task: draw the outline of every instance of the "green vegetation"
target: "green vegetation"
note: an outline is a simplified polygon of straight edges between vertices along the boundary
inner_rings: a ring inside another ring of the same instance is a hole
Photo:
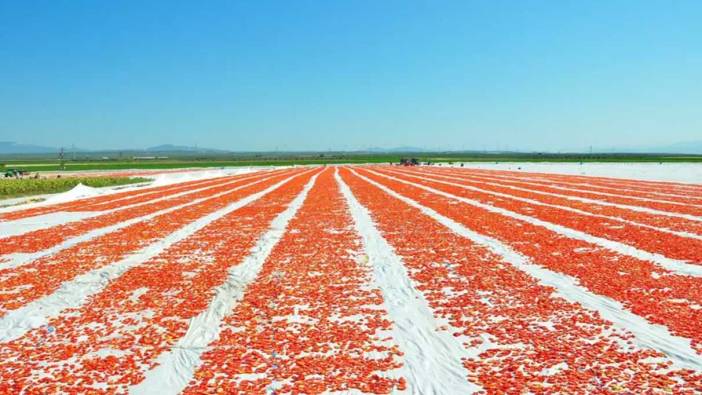
[[[428,156],[420,154],[417,156],[423,161],[427,160],[434,162],[597,162],[610,163],[615,162],[628,163],[648,163],[652,162],[671,163],[702,163],[702,155],[650,154],[576,154],[568,153],[564,154],[550,153],[480,153],[476,154],[454,153],[447,153]]]
[[[279,166],[352,163],[378,163],[399,162],[400,156],[395,156],[334,157],[324,157],[312,158],[306,157],[294,158],[290,157],[280,158],[250,159],[235,159],[231,160],[206,158],[201,159],[162,160],[144,161],[92,161],[66,162],[64,167],[54,161],[6,161],[4,166],[23,169],[31,172],[62,171],[114,170],[139,169],[168,169],[191,168],[248,166]]]
[[[48,155],[16,156],[1,159],[6,168],[16,168],[32,172],[142,169],[166,169],[243,166],[276,166],[355,163],[399,163],[401,157],[414,157],[423,162],[597,162],[679,162],[702,163],[702,155],[648,154],[631,154],[615,153],[611,154],[547,153],[489,152],[427,152],[379,153],[329,152],[317,153],[244,153],[189,155],[172,155],[167,158],[145,159],[129,159],[123,158],[103,159],[98,156],[85,156],[69,160],[62,166],[56,158]]]
[[[0,179],[0,199],[33,195],[63,192],[68,191],[80,183],[93,187],[100,187],[124,185],[150,181],[144,178],[114,177],[64,177],[60,178],[41,178],[37,179],[31,178],[16,179],[12,178]]]

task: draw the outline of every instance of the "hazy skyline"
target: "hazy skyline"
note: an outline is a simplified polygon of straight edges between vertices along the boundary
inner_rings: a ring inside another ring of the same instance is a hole
[[[420,2],[413,1],[293,2],[88,2],[25,2],[0,0],[0,140],[51,146],[75,146],[92,149],[139,148],[167,143],[236,150],[314,150],[409,146],[442,149],[582,150],[593,147],[664,145],[702,138],[702,23],[702,1],[616,1],[612,2],[500,1]]]

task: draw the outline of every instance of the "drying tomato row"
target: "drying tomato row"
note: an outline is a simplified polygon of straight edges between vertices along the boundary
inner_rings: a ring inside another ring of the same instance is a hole
[[[169,191],[171,194],[217,185],[230,180],[241,180],[250,178],[252,176],[276,174],[286,170],[281,169],[272,171],[249,173],[219,177],[209,179],[183,182],[175,185],[184,185],[184,187],[178,187]],[[111,210],[144,201],[151,200],[138,197],[133,198],[128,196],[111,201],[90,205],[89,207],[91,211],[100,211]],[[162,193],[156,191],[156,196],[152,196],[152,198],[162,197]],[[82,211],[81,206],[70,211]]]
[[[625,185],[610,186],[562,180],[551,180],[540,177],[534,177],[524,173],[517,175],[504,175],[488,173],[477,173],[470,170],[429,169],[425,168],[423,169],[436,174],[465,176],[485,179],[501,183],[518,182],[522,182],[537,186],[542,186],[599,192],[609,194],[615,194],[621,196],[629,196],[648,199],[661,200],[667,200],[678,203],[689,204],[702,205],[702,198],[699,197],[699,193],[694,191],[685,191],[676,193],[672,193],[668,189],[664,192],[658,191],[641,190],[629,187]]]
[[[49,248],[69,239],[94,230],[118,224],[167,209],[188,203],[192,201],[224,192],[243,183],[269,176],[269,172],[246,177],[233,179],[227,178],[207,186],[188,187],[184,190],[192,190],[193,192],[174,197],[164,199],[115,210],[101,215],[48,228],[41,229],[10,237],[0,239],[0,255],[15,253],[28,253],[37,252]]]
[[[551,173],[527,172],[520,172],[501,170],[476,169],[470,168],[469,171],[475,173],[480,173],[488,175],[499,175],[519,177],[537,177],[557,182],[561,181],[566,182],[576,182],[588,185],[605,186],[613,188],[626,188],[640,191],[651,192],[693,194],[702,192],[702,186],[697,184],[682,183],[676,182],[641,180],[637,179],[613,178],[594,176],[587,176],[563,174]]]
[[[356,390],[371,393],[387,393],[405,388],[404,378],[393,378],[392,371],[400,367],[399,357],[401,353],[389,338],[390,323],[387,319],[380,291],[370,286],[371,269],[363,263],[360,239],[353,229],[351,217],[331,171],[327,171],[320,176],[297,215],[289,224],[288,230],[265,262],[256,280],[248,286],[242,300],[237,305],[233,313],[224,320],[219,339],[211,344],[201,358],[202,364],[185,392],[191,394],[214,393],[315,393]]]
[[[583,189],[577,191],[557,188],[550,186],[546,186],[532,185],[532,183],[522,182],[515,182],[512,184],[545,192],[554,193],[565,196],[571,196],[624,205],[641,207],[678,214],[686,214],[696,216],[702,216],[702,205],[696,205],[678,202],[675,202],[660,198],[656,201],[648,200],[644,198],[639,198],[626,194],[620,196],[616,195],[609,195]]]
[[[207,308],[217,286],[225,282],[229,268],[241,262],[277,215],[299,194],[312,175],[308,173],[295,178],[257,200],[214,221],[187,238],[180,241],[150,260],[127,271],[89,299],[83,306],[67,310],[48,324],[0,347],[0,392],[82,393],[92,390],[126,392],[129,386],[144,380],[144,372],[154,366],[156,357],[171,348],[188,330],[189,320]],[[53,329],[47,333],[48,325]]]
[[[541,285],[527,274],[515,268],[482,246],[462,237],[405,203],[392,197],[344,169],[341,175],[356,197],[370,212],[380,231],[403,260],[413,281],[428,301],[437,316],[448,320],[449,325],[439,328],[460,337],[466,349],[476,351],[476,356],[464,361],[470,380],[480,385],[490,393],[583,393],[669,391],[702,389],[702,377],[686,370],[673,370],[664,355],[652,350],[643,350],[632,345],[632,334],[613,327],[595,312],[587,310],[556,295],[553,288]],[[403,225],[398,232],[398,222]]]
[[[633,192],[634,196],[639,193],[646,193],[659,194],[662,196],[676,195],[687,196],[694,196],[702,192],[702,187],[694,184],[683,184],[663,182],[654,182],[641,180],[621,179],[604,179],[599,177],[541,173],[530,173],[507,171],[476,169],[467,169],[471,174],[502,178],[508,178],[525,181],[545,183],[555,186],[572,188],[574,184],[580,184],[577,188],[581,188],[587,190],[595,188],[602,188],[602,192],[611,193],[618,193],[624,196],[628,196]],[[606,192],[607,188],[620,192]]]
[[[223,177],[179,184],[175,184],[165,191],[157,191],[140,194],[136,196],[127,196],[109,200],[104,202],[96,202],[72,207],[65,211],[84,211],[88,208],[88,211],[104,211],[116,209],[161,198],[167,195],[173,195],[179,193],[212,186],[220,185],[224,182],[235,180],[243,179],[244,177],[231,176],[233,177]]]
[[[12,211],[4,213],[0,213],[0,220],[6,220],[8,221],[20,219],[62,211],[100,211],[142,201],[150,200],[158,197],[165,193],[175,193],[174,190],[180,190],[193,189],[197,187],[220,182],[231,177],[222,177],[216,179],[198,180],[164,186],[154,187],[147,187],[120,192],[99,196],[79,199],[66,202]]]
[[[476,232],[495,238],[540,265],[556,272],[572,276],[593,293],[609,297],[620,302],[628,309],[651,322],[667,326],[672,333],[691,339],[693,348],[702,355],[702,306],[702,278],[674,274],[650,262],[606,250],[588,242],[572,239],[540,226],[512,218],[432,193],[418,187],[405,184],[367,171],[358,169],[359,173],[405,195]],[[431,187],[458,195],[463,188],[438,185]]]
[[[458,196],[501,208],[580,231],[598,237],[621,242],[651,253],[657,253],[670,258],[688,261],[695,264],[702,264],[702,240],[669,233],[621,221],[582,214],[555,207],[534,204],[489,193],[491,191],[518,196],[516,192],[508,189],[483,185],[468,181],[446,180],[433,175],[421,176],[409,172],[383,171],[383,173],[418,184],[429,186],[445,191],[447,187]],[[458,184],[478,188],[487,192],[481,192],[454,186]],[[526,193],[520,193],[521,197],[532,199],[538,195]]]
[[[129,177],[166,174],[202,172],[212,170],[207,168],[178,168],[176,169],[147,169],[139,170],[135,169],[131,170],[114,170],[110,171],[100,170],[72,171],[61,173],[62,177],[77,177],[100,176],[115,176]]]
[[[702,221],[697,221],[690,219],[637,211],[620,207],[592,203],[573,200],[563,196],[555,196],[534,187],[526,188],[516,186],[512,183],[503,181],[495,182],[487,181],[481,178],[464,175],[457,176],[446,173],[423,171],[408,171],[406,173],[433,177],[452,182],[463,180],[473,186],[483,189],[535,200],[548,204],[566,206],[590,213],[609,216],[639,223],[659,228],[702,235]]]
[[[0,317],[9,310],[16,309],[30,302],[55,291],[64,282],[86,272],[100,268],[120,260],[137,251],[165,237],[199,218],[223,208],[230,204],[247,196],[265,189],[299,171],[290,171],[283,174],[252,182],[253,185],[244,185],[232,188],[230,192],[157,216],[147,221],[139,222],[119,230],[75,245],[52,255],[44,257],[22,266],[0,271]]]
[[[101,171],[99,172],[91,173],[97,175],[120,176],[127,176],[131,177],[140,176],[159,175],[164,174],[190,173],[199,172],[206,172],[212,170],[208,168],[201,168],[197,169],[191,168],[178,168],[180,169],[162,170],[164,169],[144,170],[121,171],[117,171],[106,173]]]

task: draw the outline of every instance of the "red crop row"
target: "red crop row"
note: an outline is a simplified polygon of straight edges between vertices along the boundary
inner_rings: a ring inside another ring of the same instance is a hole
[[[148,187],[105,195],[101,196],[79,199],[66,202],[13,211],[4,213],[0,213],[0,220],[14,220],[63,211],[99,211],[124,205],[157,198],[165,193],[176,193],[180,190],[192,189],[210,184],[221,182],[222,180],[237,177],[223,177],[215,179],[199,180],[157,187]]]
[[[64,282],[89,271],[97,269],[123,259],[128,255],[161,239],[201,217],[225,207],[229,204],[266,188],[300,171],[290,171],[267,179],[253,185],[241,187],[223,195],[205,200],[129,226],[120,230],[90,240],[16,268],[0,270],[0,315],[4,315],[5,311],[16,309],[30,302],[53,292]]]
[[[156,257],[127,271],[81,307],[65,311],[48,324],[55,330],[48,334],[45,326],[0,347],[0,392],[18,393],[24,391],[31,393],[83,393],[88,391],[125,392],[127,387],[143,380],[145,371],[154,366],[155,358],[172,347],[187,331],[189,320],[204,310],[214,295],[215,288],[225,281],[228,269],[242,261],[260,236],[268,229],[273,218],[283,211],[313,174],[307,174],[293,179],[269,194],[209,224],[191,236],[175,244]]]
[[[642,192],[649,192],[670,193],[686,195],[702,193],[702,186],[694,184],[690,184],[670,182],[627,179],[619,178],[612,178],[549,173],[527,172],[520,172],[499,170],[475,169],[471,168],[466,170],[476,174],[482,174],[490,176],[501,176],[523,178],[536,178],[555,182],[580,183],[587,185],[599,186],[620,189],[624,188]]]
[[[668,190],[664,192],[658,191],[641,190],[624,185],[610,186],[594,184],[564,180],[551,180],[539,177],[530,176],[528,173],[519,173],[512,175],[497,174],[491,173],[475,172],[471,169],[465,170],[434,168],[425,168],[421,169],[435,174],[452,175],[479,178],[501,183],[518,182],[527,183],[531,185],[564,188],[575,189],[642,198],[661,200],[665,200],[685,204],[691,204],[702,205],[702,198],[699,197],[699,193],[692,191],[687,191],[675,193]]]
[[[384,393],[404,389],[404,379],[388,378],[387,373],[399,367],[399,350],[386,338],[390,323],[382,306],[381,291],[370,287],[370,269],[356,261],[361,251],[358,235],[353,231],[351,218],[330,170],[320,176],[297,215],[291,222],[286,233],[264,264],[258,277],[247,289],[245,295],[232,314],[225,319],[220,336],[201,357],[203,363],[185,393],[195,394],[210,393],[298,393],[310,394],[326,392],[356,390],[371,393]]]
[[[536,200],[548,204],[566,206],[587,212],[614,217],[660,228],[702,235],[702,221],[695,221],[690,219],[643,212],[612,206],[591,203],[587,203],[569,199],[566,197],[549,195],[538,187],[530,186],[527,191],[510,188],[508,186],[518,186],[513,183],[503,181],[487,183],[482,179],[465,175],[457,176],[450,176],[442,173],[423,171],[408,171],[406,173],[437,178],[453,182],[461,180],[471,185],[482,189],[504,193],[516,196]]]
[[[623,303],[626,308],[652,322],[667,326],[672,333],[691,339],[694,348],[702,354],[702,308],[702,278],[674,274],[650,262],[612,252],[587,242],[569,238],[548,229],[441,196],[416,187],[385,178],[364,170],[358,170],[364,175],[444,215],[479,233],[495,238],[540,265],[554,271],[574,277],[586,288],[597,294],[606,296]],[[433,184],[433,188],[460,196],[462,188]]]
[[[206,186],[207,189],[197,191],[183,195],[110,212],[105,214],[48,228],[38,230],[10,237],[0,239],[0,255],[15,253],[30,253],[40,251],[59,244],[64,241],[76,236],[87,233],[93,230],[106,227],[151,214],[166,209],[180,205],[202,198],[226,191],[234,187],[253,180],[267,177],[272,173],[263,173],[252,176],[241,178],[220,180],[216,183]],[[203,188],[201,184],[196,189]]]
[[[65,211],[95,211],[104,211],[119,208],[130,205],[146,202],[166,196],[188,191],[223,184],[221,183],[242,179],[246,177],[231,176],[229,177],[221,177],[199,181],[200,182],[176,184],[164,191],[156,191],[140,194],[136,196],[127,196],[109,200],[104,202],[95,202],[72,207]]]
[[[448,186],[458,196],[508,210],[544,221],[568,227],[595,236],[628,244],[648,252],[661,254],[670,258],[684,260],[697,264],[702,264],[702,240],[677,235],[612,219],[600,218],[574,212],[559,208],[533,204],[488,193],[462,188],[458,188],[450,184],[459,184],[496,192],[529,198],[539,197],[537,195],[513,191],[503,188],[482,185],[468,181],[442,180],[434,176],[419,178],[413,173],[408,174],[404,172],[382,172],[417,184],[440,188]]]
[[[415,209],[346,171],[342,171],[343,178],[359,201],[368,208],[380,231],[403,260],[413,281],[424,295],[437,315],[448,320],[451,327],[440,328],[462,337],[466,349],[481,348],[481,353],[463,362],[472,380],[491,393],[595,393],[663,391],[689,391],[702,388],[702,377],[689,371],[671,370],[663,355],[654,351],[637,349],[631,346],[632,335],[614,328],[595,313],[554,295],[552,288],[540,285],[528,275],[514,268],[483,247],[459,236]],[[402,224],[403,231],[398,231],[398,223]]]
[[[658,198],[662,201],[652,201],[632,196],[628,194],[624,194],[621,196],[614,196],[601,193],[584,190],[575,191],[556,188],[548,186],[539,185],[538,190],[546,192],[554,193],[565,196],[572,196],[596,200],[610,203],[649,208],[662,211],[681,214],[685,214],[697,216],[702,216],[702,206],[683,203],[678,203]],[[514,182],[511,184],[527,188],[534,188],[534,184],[523,182]]]
[[[178,168],[180,169],[163,170],[165,169],[144,170],[116,171],[107,173],[100,171],[91,174],[99,175],[120,176],[128,176],[130,177],[168,174],[187,173],[204,172],[212,170],[208,168],[201,168],[197,169],[191,168]]]
[[[197,181],[188,181],[176,184],[175,188],[168,190],[169,194],[173,194],[190,190],[203,188],[221,184],[223,182],[234,180],[240,180],[247,179],[253,176],[277,174],[286,170],[282,169],[273,171],[249,173],[220,177]],[[105,202],[88,205],[90,211],[100,211],[109,210],[161,197],[164,195],[159,191],[155,191],[144,197],[139,196],[134,198],[129,196]],[[83,207],[76,207],[70,211],[82,211]],[[183,185],[183,187],[177,187],[179,185]]]

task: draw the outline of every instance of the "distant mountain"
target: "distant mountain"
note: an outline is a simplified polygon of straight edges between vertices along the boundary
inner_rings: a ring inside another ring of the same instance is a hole
[[[654,148],[652,152],[669,153],[694,154],[702,154],[702,141],[688,141],[686,142],[681,142],[666,146]]]
[[[368,152],[381,153],[386,153],[419,152],[423,152],[428,151],[423,148],[407,146],[403,146],[401,147],[387,148],[375,147],[371,147],[364,151]]]
[[[668,145],[650,146],[644,146],[614,147],[598,151],[602,152],[636,153],[647,153],[652,154],[656,153],[661,154],[702,154],[702,141],[687,141],[683,142],[679,142]]]
[[[88,150],[71,147],[63,147],[67,154],[74,152],[89,153],[127,151],[128,152],[168,152],[191,153],[224,153],[229,151],[215,149],[184,146],[168,144],[164,144],[144,149],[137,149],[131,148],[116,150]],[[24,144],[19,144],[14,142],[4,141],[0,141],[0,155],[29,154],[54,154],[60,151],[60,147],[53,147]]]
[[[14,142],[0,141],[0,154],[33,154],[52,153],[56,153],[60,150],[55,147],[50,147],[34,145],[18,144]]]
[[[230,151],[216,149],[204,148],[197,147],[176,145],[170,144],[164,144],[156,146],[147,148],[146,147],[146,151],[153,152],[203,152],[205,153],[210,152],[210,153],[214,152],[221,153]]]

